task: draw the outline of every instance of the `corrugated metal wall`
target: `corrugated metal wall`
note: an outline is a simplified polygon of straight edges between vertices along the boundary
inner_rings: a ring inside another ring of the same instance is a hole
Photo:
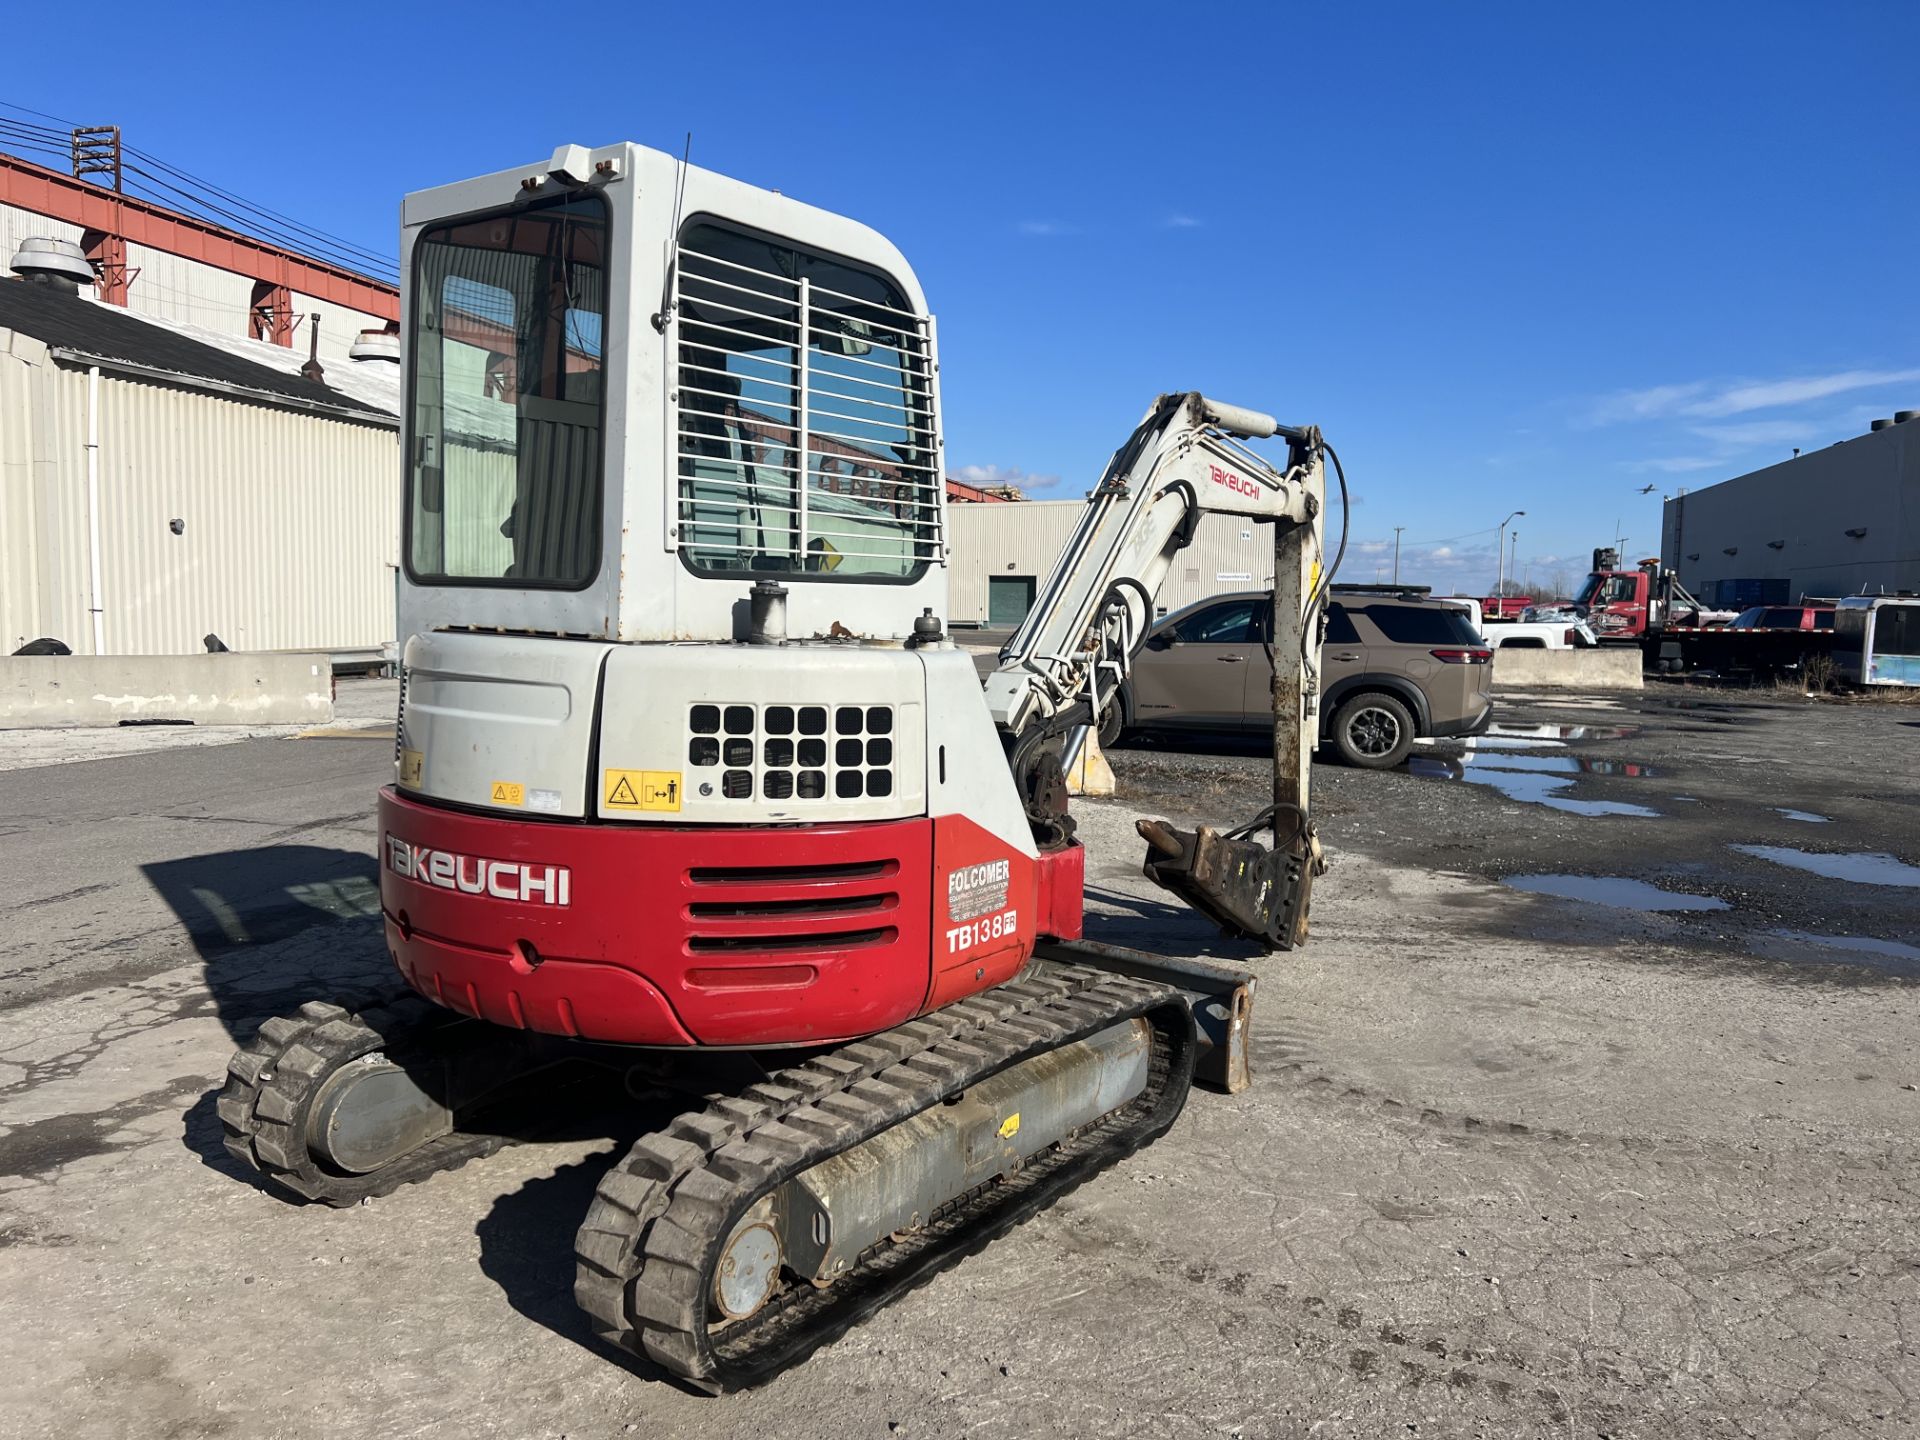
[[[6,268],[23,240],[31,238],[64,240],[80,244],[84,235],[81,227],[56,220],[16,206],[0,204],[0,274],[11,274]]]
[[[952,504],[949,508],[950,558],[950,621],[961,624],[986,624],[991,577],[1030,576],[1042,582],[1085,508],[1084,502],[1030,502]],[[1203,517],[1192,544],[1178,556],[1156,603],[1164,614],[1216,594],[1271,586],[1273,571],[1273,529],[1233,516],[1213,514]]]
[[[160,654],[197,652],[210,632],[235,649],[363,649],[393,640],[400,455],[395,431],[104,375],[98,380],[100,525],[106,654]],[[0,329],[0,452],[7,492],[0,516],[0,634],[8,650],[39,635],[54,635],[82,654],[91,651],[86,470],[87,371],[31,358],[34,343]]]

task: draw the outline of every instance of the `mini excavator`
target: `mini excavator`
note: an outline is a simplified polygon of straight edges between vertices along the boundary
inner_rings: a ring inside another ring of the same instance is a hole
[[[679,1093],[680,1109],[607,1170],[578,1233],[576,1297],[600,1335],[713,1392],[759,1382],[1172,1125],[1194,1081],[1243,1087],[1252,977],[1242,970],[1083,940],[1083,856],[1068,805],[1062,760],[1095,732],[1150,624],[1167,569],[1209,511],[1272,526],[1275,802],[1237,831],[1142,821],[1147,874],[1235,934],[1283,951],[1305,940],[1311,880],[1324,866],[1307,807],[1321,624],[1332,566],[1323,566],[1326,445],[1317,431],[1190,392],[1161,395],[1110,460],[1032,609],[986,679],[947,634],[948,554],[936,325],[912,270],[895,246],[861,223],[620,143],[410,195],[403,205],[404,488],[398,633],[405,637],[394,780],[377,797],[384,939],[407,989],[375,1004],[317,1000],[267,1023],[232,1060],[218,1109],[232,1153],[291,1196],[348,1205],[492,1152],[511,1130],[492,1117],[550,1113],[571,1094],[556,1076],[580,1062]],[[1282,464],[1249,446],[1284,443]]]

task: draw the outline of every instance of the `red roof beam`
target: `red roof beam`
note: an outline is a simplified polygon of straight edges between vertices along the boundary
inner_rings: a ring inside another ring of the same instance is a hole
[[[0,202],[205,264],[387,320],[399,319],[398,289],[352,272],[186,215],[79,180],[10,155],[0,154]]]

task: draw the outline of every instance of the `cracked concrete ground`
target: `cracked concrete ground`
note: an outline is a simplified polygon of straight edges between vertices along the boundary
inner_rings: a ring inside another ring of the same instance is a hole
[[[760,1391],[716,1400],[687,1394],[594,1348],[570,1301],[572,1232],[631,1119],[567,1108],[532,1141],[357,1209],[297,1208],[258,1189],[225,1158],[211,1104],[229,1051],[266,1016],[310,998],[384,986],[367,801],[391,758],[377,743],[267,739],[0,774],[0,859],[10,880],[0,941],[0,1315],[8,1340],[0,1435],[611,1435],[1904,1435],[1914,1431],[1920,1267],[1914,984],[1894,974],[1774,960],[1738,918],[1629,916],[1500,887],[1484,855],[1441,847],[1503,848],[1518,821],[1496,792],[1320,768],[1334,868],[1317,889],[1310,947],[1258,963],[1253,1090],[1234,1098],[1196,1092],[1174,1132]],[[1123,798],[1082,808],[1097,939],[1245,958],[1138,878],[1133,813],[1200,819],[1215,791],[1248,807],[1258,759],[1122,752]],[[1910,809],[1920,789],[1905,730],[1866,719],[1844,748],[1874,791]],[[1860,808],[1823,839],[1917,859],[1914,836]],[[1911,924],[1913,891],[1867,897],[1825,880],[1830,906]],[[1780,765],[1767,803],[1818,810],[1816,788]],[[1767,716],[1784,754],[1807,748],[1818,716]],[[1630,828],[1576,842],[1631,871]],[[1822,903],[1783,871],[1776,905],[1794,919]]]

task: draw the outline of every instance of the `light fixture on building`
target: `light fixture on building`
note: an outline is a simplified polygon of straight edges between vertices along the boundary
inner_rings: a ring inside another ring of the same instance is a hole
[[[1724,547],[1722,553],[1730,557],[1738,555],[1738,547]]]
[[[1866,527],[1848,528],[1845,533],[1848,537],[1856,539],[1864,538],[1868,532]]]
[[[72,291],[95,282],[95,273],[80,246],[70,241],[38,237],[24,238],[11,261],[10,268],[24,279],[46,283]]]
[[[1699,551],[1687,554],[1686,559],[1691,562],[1699,561],[1700,557]]]
[[[398,333],[389,330],[367,329],[358,332],[349,349],[349,358],[358,361],[383,361],[398,364],[400,357]]]
[[[1782,540],[1767,541],[1767,548],[1775,550],[1779,550],[1783,549],[1786,542]]]

